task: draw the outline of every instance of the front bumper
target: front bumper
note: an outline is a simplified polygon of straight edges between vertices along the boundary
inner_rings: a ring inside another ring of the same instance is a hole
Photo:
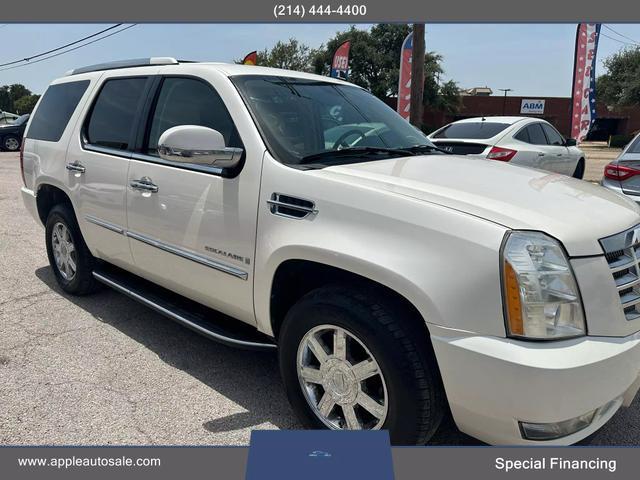
[[[449,403],[455,422],[460,430],[490,444],[507,445],[570,445],[590,435],[606,423],[623,403],[629,406],[640,385],[640,332],[624,338],[608,337],[587,337],[557,342],[526,342],[505,338],[475,336],[469,333],[430,325],[430,333]],[[607,404],[611,406],[583,430],[558,439],[546,441],[533,441],[524,439],[518,422],[547,423],[562,422],[590,412]]]
[[[21,193],[24,205],[34,219],[40,224],[42,223],[38,213],[37,205],[36,196],[35,192],[25,187],[21,187]]]

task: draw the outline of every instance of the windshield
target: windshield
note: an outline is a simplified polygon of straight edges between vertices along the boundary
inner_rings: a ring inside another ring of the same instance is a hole
[[[430,136],[436,139],[448,138],[446,139],[488,139],[493,137],[501,132],[511,125],[509,124],[485,121],[483,122],[467,122],[455,123],[448,125]]]
[[[28,120],[29,116],[29,114],[26,114],[19,117],[11,123],[14,125],[15,125],[19,126],[23,124]]]
[[[285,77],[246,75],[231,77],[254,117],[263,136],[272,154],[283,163],[295,165],[305,163],[305,158],[320,155],[318,161],[332,158],[332,152],[351,150],[361,157],[368,156],[376,159],[388,157],[382,149],[405,149],[417,146],[433,146],[426,136],[394,112],[390,107],[359,87]],[[351,161],[355,156],[342,156],[339,160],[345,162]]]

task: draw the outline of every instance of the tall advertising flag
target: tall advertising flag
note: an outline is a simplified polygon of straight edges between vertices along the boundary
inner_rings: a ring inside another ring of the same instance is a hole
[[[595,73],[597,49],[600,34],[601,24],[592,24],[580,23],[577,29],[575,52],[572,97],[571,136],[580,142],[585,139],[596,118],[596,90]]]
[[[337,48],[334,54],[331,67],[331,71],[330,76],[336,78],[347,79],[348,74],[349,62],[350,41],[345,41]]]
[[[256,65],[257,63],[257,51],[252,51],[245,56],[242,62],[242,64],[247,65]]]
[[[400,60],[400,65],[398,91],[397,112],[408,121],[410,117],[411,82],[411,65],[413,42],[413,33],[409,33],[405,39],[402,45]]]

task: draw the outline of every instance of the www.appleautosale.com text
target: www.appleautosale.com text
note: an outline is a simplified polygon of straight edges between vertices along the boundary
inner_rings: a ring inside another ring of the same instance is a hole
[[[560,457],[546,457],[519,459],[506,459],[502,457],[498,457],[495,461],[495,468],[501,471],[508,472],[518,470],[582,470],[589,471],[598,470],[602,471],[615,472],[617,467],[617,460],[596,458],[590,459],[568,459]]]

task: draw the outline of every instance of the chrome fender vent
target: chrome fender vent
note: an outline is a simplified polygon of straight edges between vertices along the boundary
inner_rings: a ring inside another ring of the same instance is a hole
[[[308,200],[279,193],[273,193],[267,202],[269,205],[269,209],[272,214],[295,219],[303,219],[307,217],[318,213],[314,202]]]

